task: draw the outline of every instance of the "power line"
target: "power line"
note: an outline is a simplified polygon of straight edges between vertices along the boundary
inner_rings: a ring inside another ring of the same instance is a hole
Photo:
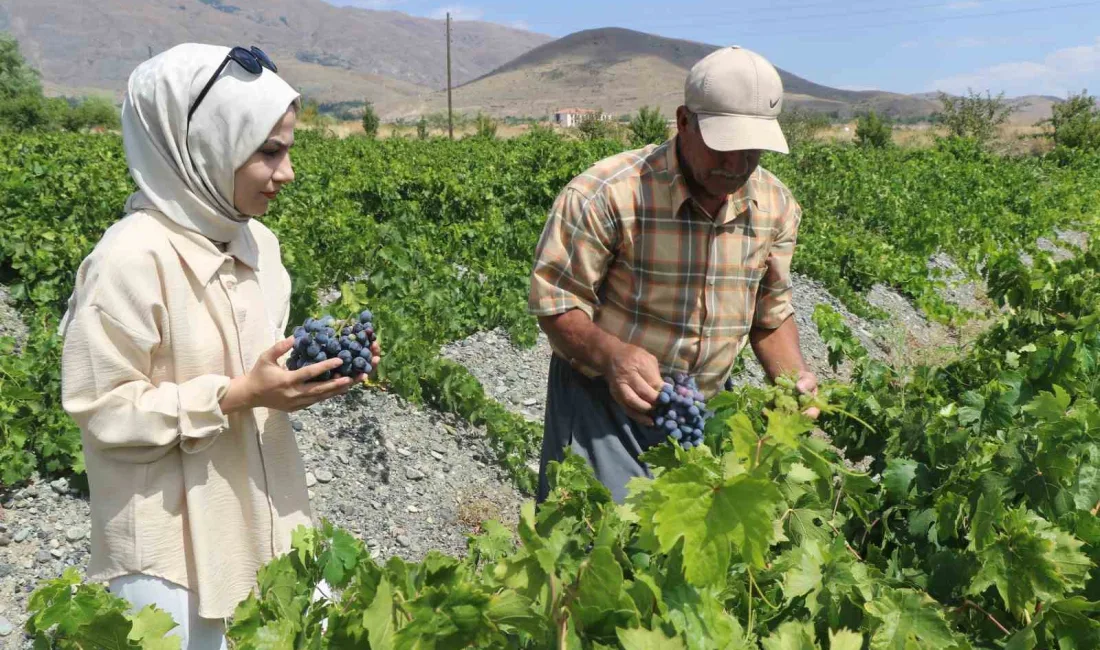
[[[1043,12],[1048,12],[1053,10],[1075,8],[1100,5],[1100,0],[1091,0],[1089,1],[1050,5],[1042,7],[954,16],[942,16],[937,18],[904,20],[862,25],[844,26],[853,29],[862,30],[893,26],[924,24],[980,18],[985,18]],[[784,30],[784,34],[797,33],[820,33],[820,28],[813,29]]]
[[[690,17],[677,20],[659,20],[660,26],[700,26],[700,19],[709,16],[720,16],[738,20],[736,22],[717,23],[709,20],[704,24],[706,28],[723,27],[745,27],[757,24],[793,22],[807,20],[825,20],[855,16],[874,15],[956,7],[957,2],[937,2],[898,7],[836,12],[760,18],[756,19],[752,18],[753,12],[712,14],[694,14]],[[885,22],[852,26],[844,25],[845,28],[865,29],[888,26],[931,23],[1044,12],[1060,9],[1099,5],[1096,0],[1088,1],[1019,9],[1009,9],[996,11],[943,16],[921,19],[907,19]],[[821,29],[816,27],[811,29],[797,30],[784,30],[784,33],[817,33]],[[533,28],[537,28],[550,25],[571,26],[576,23],[550,23],[539,21]],[[987,4],[993,2],[1015,2],[1020,0],[983,0]],[[809,3],[806,7],[822,4],[836,4],[834,3]]]

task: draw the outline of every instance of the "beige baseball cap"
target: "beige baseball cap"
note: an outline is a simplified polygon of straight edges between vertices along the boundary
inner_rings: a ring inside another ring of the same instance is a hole
[[[789,148],[778,121],[783,101],[783,86],[777,70],[759,54],[736,45],[719,49],[700,60],[690,70],[685,85],[685,106],[699,117],[700,130],[704,141],[709,148],[720,151],[755,149],[789,153]]]

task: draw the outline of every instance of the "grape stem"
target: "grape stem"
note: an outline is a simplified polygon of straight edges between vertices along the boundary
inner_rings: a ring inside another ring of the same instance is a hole
[[[976,610],[987,617],[1004,635],[1011,635],[1011,632],[992,615],[977,604],[967,598],[960,607],[955,611],[962,611],[966,609],[971,608]]]

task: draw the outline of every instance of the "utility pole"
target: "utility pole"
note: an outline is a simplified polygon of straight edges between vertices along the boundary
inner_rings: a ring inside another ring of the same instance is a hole
[[[448,109],[448,129],[450,139],[454,140],[453,125],[452,102],[451,86],[452,82],[451,75],[451,19],[450,12],[447,12],[446,17],[447,58],[447,87]]]

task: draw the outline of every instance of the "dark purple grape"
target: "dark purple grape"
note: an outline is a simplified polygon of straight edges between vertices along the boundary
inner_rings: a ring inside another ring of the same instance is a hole
[[[359,322],[364,324],[369,323],[373,320],[373,316],[370,310],[365,310],[361,312],[359,318]]]
[[[322,353],[321,347],[316,343],[311,343],[307,348],[305,352],[305,356],[309,358],[314,359]]]

